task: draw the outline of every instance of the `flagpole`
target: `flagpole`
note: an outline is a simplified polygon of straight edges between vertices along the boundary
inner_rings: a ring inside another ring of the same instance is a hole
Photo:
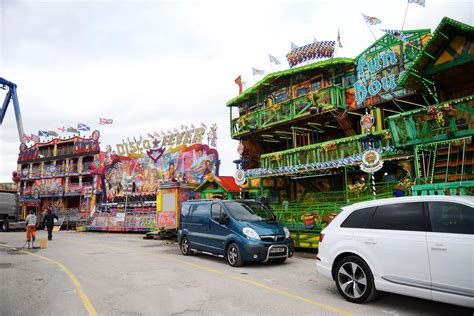
[[[369,22],[364,23],[366,24],[370,32],[374,38],[375,42],[377,39],[375,35],[371,29],[368,23]]]
[[[407,0],[407,4],[405,13],[402,26],[401,30],[403,31],[406,19],[409,6],[409,2]]]

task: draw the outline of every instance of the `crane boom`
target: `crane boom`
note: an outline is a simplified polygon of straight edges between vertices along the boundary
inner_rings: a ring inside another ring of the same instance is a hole
[[[2,125],[10,100],[13,102],[13,106],[15,111],[15,115],[16,119],[19,138],[21,143],[25,143],[23,138],[24,132],[21,114],[17,95],[16,91],[17,85],[0,77],[0,85],[3,89],[7,89],[4,87],[8,87],[8,91],[2,106],[0,109],[0,125]]]

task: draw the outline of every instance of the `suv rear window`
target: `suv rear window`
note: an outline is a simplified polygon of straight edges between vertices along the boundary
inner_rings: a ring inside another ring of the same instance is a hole
[[[466,234],[474,234],[474,210],[468,206],[456,203],[446,202],[428,202],[431,225],[433,232],[443,233]]]
[[[357,210],[351,213],[344,221],[341,225],[341,227],[348,228],[365,228],[366,224],[368,218],[371,217],[376,207],[369,207],[371,208],[366,208]]]
[[[423,203],[419,202],[414,203],[403,203],[384,205],[378,206],[373,216],[368,223],[367,228],[374,229],[394,230],[415,231],[426,231],[426,227],[424,217],[424,212]]]

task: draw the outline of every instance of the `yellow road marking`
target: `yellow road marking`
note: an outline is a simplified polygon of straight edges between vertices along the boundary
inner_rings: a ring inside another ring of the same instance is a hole
[[[347,316],[353,316],[354,314],[345,310],[315,301],[311,299],[266,285],[257,281],[251,280],[238,276],[214,269],[209,268],[198,264],[188,262],[184,260],[179,259],[167,256],[151,253],[144,251],[134,250],[127,248],[122,248],[100,245],[95,244],[82,241],[71,240],[63,239],[69,242],[81,244],[89,246],[100,247],[117,251],[126,251],[153,256],[177,262],[186,265],[191,266],[195,268],[217,274],[260,288],[285,296],[292,299],[300,301],[323,308],[330,311]]]
[[[33,253],[22,250],[18,250],[20,252],[34,256],[56,265],[64,271],[68,276],[70,278],[76,289],[76,291],[88,313],[91,316],[96,316],[98,315],[94,307],[86,294],[83,290],[79,281],[75,275],[63,264],[50,258],[46,257]],[[6,245],[0,244],[2,246],[15,249],[16,248]]]

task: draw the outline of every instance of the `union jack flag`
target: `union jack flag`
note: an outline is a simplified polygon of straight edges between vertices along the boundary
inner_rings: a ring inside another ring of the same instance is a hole
[[[381,20],[375,17],[368,16],[364,14],[361,13],[366,23],[371,24],[369,25],[374,25],[381,24],[382,22]]]
[[[425,5],[425,0],[408,0],[408,3],[414,3],[424,7]]]
[[[113,124],[113,119],[100,118],[99,121],[99,123],[100,125]]]

